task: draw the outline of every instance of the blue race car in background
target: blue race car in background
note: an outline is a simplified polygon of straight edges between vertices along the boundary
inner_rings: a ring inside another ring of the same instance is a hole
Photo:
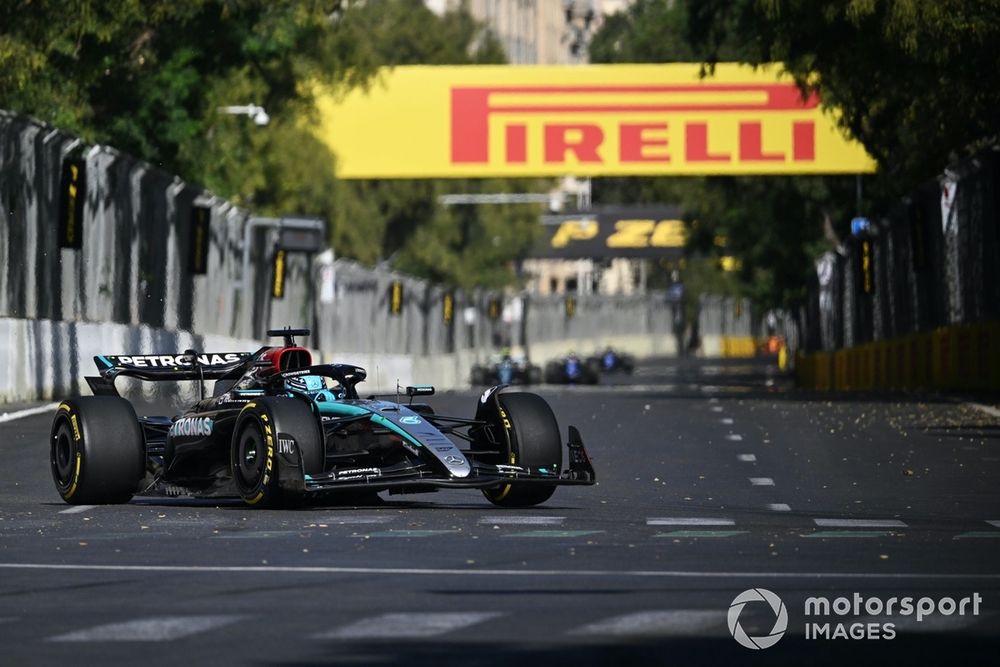
[[[602,352],[589,358],[587,362],[598,364],[602,373],[608,373],[623,372],[630,375],[633,371],[635,365],[634,358],[630,355],[620,352],[609,346]]]
[[[571,351],[567,356],[550,361],[546,364],[544,376],[545,382],[551,384],[596,384],[599,380],[601,371],[599,363],[596,359],[592,358],[584,360]]]
[[[97,356],[98,376],[86,378],[95,396],[66,399],[58,406],[50,434],[50,465],[56,488],[66,502],[77,504],[126,503],[136,494],[242,498],[250,506],[269,506],[359,492],[417,493],[445,488],[479,489],[492,504],[513,507],[535,505],[546,501],[560,484],[594,485],[595,475],[577,429],[570,426],[565,447],[552,409],[539,395],[491,387],[477,400],[474,418],[443,416],[413,398],[433,396],[433,386],[406,386],[407,404],[375,396],[361,398],[356,387],[367,377],[363,368],[342,364],[312,364],[310,351],[294,343],[293,336],[308,336],[308,330],[283,329],[267,333],[284,338],[284,344],[250,353]],[[114,381],[121,376],[156,382],[196,381],[201,398],[180,416],[137,416],[132,404],[118,394]],[[204,396],[204,380],[215,380],[213,396]]]
[[[542,369],[523,356],[513,357],[508,354],[502,354],[493,356],[486,364],[475,364],[471,370],[471,383],[473,387],[484,386],[521,384],[525,385],[540,384],[543,379]]]

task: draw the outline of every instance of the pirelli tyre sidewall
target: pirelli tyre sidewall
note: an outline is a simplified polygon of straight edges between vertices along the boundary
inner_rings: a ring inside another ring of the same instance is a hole
[[[509,446],[507,464],[549,468],[558,474],[562,464],[562,443],[557,421],[548,403],[537,394],[526,392],[495,393],[494,398],[497,402],[499,420],[498,430],[505,433]],[[556,485],[535,482],[521,484],[513,483],[482,490],[486,498],[496,505],[510,507],[525,507],[539,504],[549,499],[555,491]]]
[[[128,502],[137,491],[145,470],[145,446],[142,432],[133,408],[127,400],[113,395],[75,398],[61,402],[56,411],[50,434],[50,466],[56,488],[63,500],[72,504],[112,504]]]
[[[235,425],[231,447],[231,470],[234,484],[239,495],[249,506],[272,507],[287,503],[305,491],[304,475],[322,472],[325,454],[317,420],[308,404],[298,398],[264,397],[247,404],[242,410]]]

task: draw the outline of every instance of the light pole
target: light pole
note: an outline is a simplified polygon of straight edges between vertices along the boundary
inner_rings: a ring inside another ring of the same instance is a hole
[[[265,109],[258,105],[251,104],[247,105],[235,105],[218,107],[217,110],[220,113],[234,115],[245,115],[250,117],[255,124],[262,127],[268,125],[270,118]]]

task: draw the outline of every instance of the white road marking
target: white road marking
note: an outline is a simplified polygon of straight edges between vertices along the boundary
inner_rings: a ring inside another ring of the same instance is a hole
[[[739,461],[746,462],[756,462],[756,456],[753,454],[739,454],[737,457]]]
[[[313,639],[360,639],[383,638],[418,638],[435,636],[483,622],[501,615],[497,612],[459,612],[421,613],[390,613],[363,619],[327,632],[313,635]]]
[[[819,527],[848,528],[906,528],[907,524],[899,520],[856,519],[833,519],[815,518],[814,523]]]
[[[787,504],[783,503],[772,503],[767,505],[767,509],[774,511],[791,511],[791,507]]]
[[[672,517],[664,518],[655,517],[646,519],[646,525],[653,526],[730,526],[735,525],[734,520],[726,518],[679,517]]]
[[[60,514],[73,514],[85,512],[96,507],[96,505],[78,505],[59,511]]]
[[[971,402],[967,402],[965,405],[985,413],[991,416],[996,417],[1000,417],[1000,409],[989,406],[983,404]]]
[[[53,637],[48,641],[63,642],[126,641],[170,641],[233,623],[244,617],[240,615],[211,615],[207,616],[182,616],[156,617],[102,625]]]
[[[764,477],[751,477],[747,479],[749,479],[750,483],[754,486],[775,486],[774,482],[772,478]]]
[[[1000,528],[1000,520],[987,520],[986,523],[995,527]]]
[[[711,397],[707,400],[709,400],[709,403],[718,403],[719,401],[720,400],[716,397]]]
[[[724,410],[725,409],[721,406],[713,406],[709,409],[714,412],[719,413],[723,412]]]
[[[57,402],[45,405],[13,412],[6,412],[0,415],[0,423],[8,422],[31,416],[53,411],[61,404]]]
[[[486,516],[479,519],[478,523],[482,525],[561,525],[564,521],[566,517],[554,516],[518,516],[499,515],[495,516]]]
[[[725,418],[721,418],[719,423],[726,425],[731,425],[735,422],[733,418],[727,418],[729,417]]]
[[[725,437],[726,440],[733,441],[742,441],[743,439],[742,435],[738,434],[727,434]]]
[[[398,517],[395,516],[338,516],[312,520],[310,523],[332,525],[361,525],[382,524],[389,523]]]
[[[897,573],[875,572],[778,572],[753,571],[707,572],[677,570],[586,570],[542,569],[411,568],[346,567],[342,566],[284,566],[268,565],[234,566],[177,565],[68,564],[0,563],[0,569],[19,570],[64,571],[161,572],[250,574],[254,573],[275,574],[373,575],[454,576],[566,577],[634,578],[738,578],[821,579],[825,578],[844,579],[885,579],[1000,580],[1000,572],[976,573]]]
[[[657,636],[679,637],[686,636],[726,635],[726,612],[718,610],[667,610],[631,613],[606,619],[574,629],[570,634],[575,635]]]

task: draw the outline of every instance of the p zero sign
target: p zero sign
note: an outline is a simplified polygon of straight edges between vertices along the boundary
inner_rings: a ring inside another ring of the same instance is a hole
[[[752,68],[735,64],[720,64],[712,77],[701,79],[697,63],[662,65],[601,65],[558,67],[480,66],[413,66],[384,71],[368,91],[355,90],[339,95],[320,93],[317,104],[320,112],[319,135],[336,154],[340,178],[404,178],[580,175],[803,174],[872,172],[876,166],[860,145],[845,138],[815,95],[803,98],[795,84],[775,67]]]
[[[679,209],[671,206],[654,207],[603,207],[587,214],[556,216],[542,216],[545,232],[530,253],[532,257],[558,258],[565,259],[623,257],[678,258],[683,255],[686,233]]]

